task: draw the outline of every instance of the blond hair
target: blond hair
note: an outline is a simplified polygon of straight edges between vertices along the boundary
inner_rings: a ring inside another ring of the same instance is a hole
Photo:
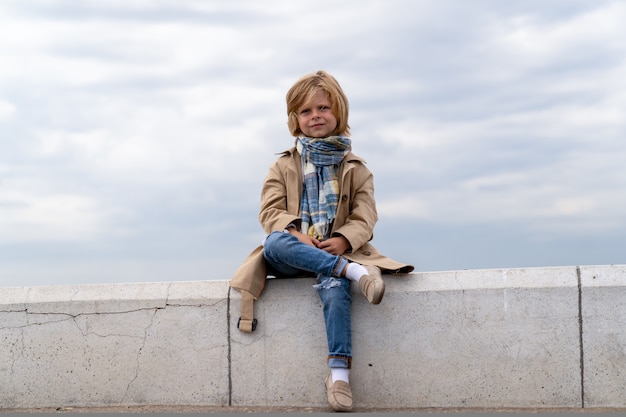
[[[291,134],[296,137],[302,134],[297,119],[297,113],[299,109],[311,102],[316,93],[320,90],[325,92],[331,104],[331,110],[334,116],[337,120],[337,127],[331,134],[331,136],[339,135],[350,136],[350,128],[348,122],[349,107],[347,98],[337,80],[325,71],[320,70],[315,73],[309,74],[302,77],[291,87],[287,93],[286,97],[288,120],[288,127]]]

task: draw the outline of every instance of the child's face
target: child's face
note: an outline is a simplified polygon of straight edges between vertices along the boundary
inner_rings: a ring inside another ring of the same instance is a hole
[[[318,90],[312,100],[300,108],[297,113],[297,119],[300,129],[304,135],[313,138],[319,138],[328,137],[336,128],[338,123],[332,111],[331,103],[326,94],[323,90]]]

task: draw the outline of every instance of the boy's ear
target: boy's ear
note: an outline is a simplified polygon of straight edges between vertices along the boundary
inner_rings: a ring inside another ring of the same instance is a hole
[[[297,116],[296,116],[295,112],[291,112],[288,117],[288,125],[289,129],[292,134],[292,135],[296,136],[302,133],[297,120]]]

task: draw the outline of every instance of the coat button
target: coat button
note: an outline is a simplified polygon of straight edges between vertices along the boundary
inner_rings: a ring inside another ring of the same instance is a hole
[[[348,196],[344,194],[343,196],[342,194],[341,200],[343,201],[347,201],[348,197]]]
[[[365,256],[370,256],[371,254],[371,252],[369,251],[364,251],[361,253]]]

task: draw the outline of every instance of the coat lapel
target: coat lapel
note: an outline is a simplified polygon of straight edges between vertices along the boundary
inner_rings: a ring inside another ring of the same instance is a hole
[[[286,174],[287,176],[286,186],[287,190],[287,210],[289,213],[297,216],[300,215],[300,211],[302,188],[302,173],[301,160],[299,155],[294,149],[292,152],[292,156],[294,160],[294,164],[289,164],[288,170]]]

